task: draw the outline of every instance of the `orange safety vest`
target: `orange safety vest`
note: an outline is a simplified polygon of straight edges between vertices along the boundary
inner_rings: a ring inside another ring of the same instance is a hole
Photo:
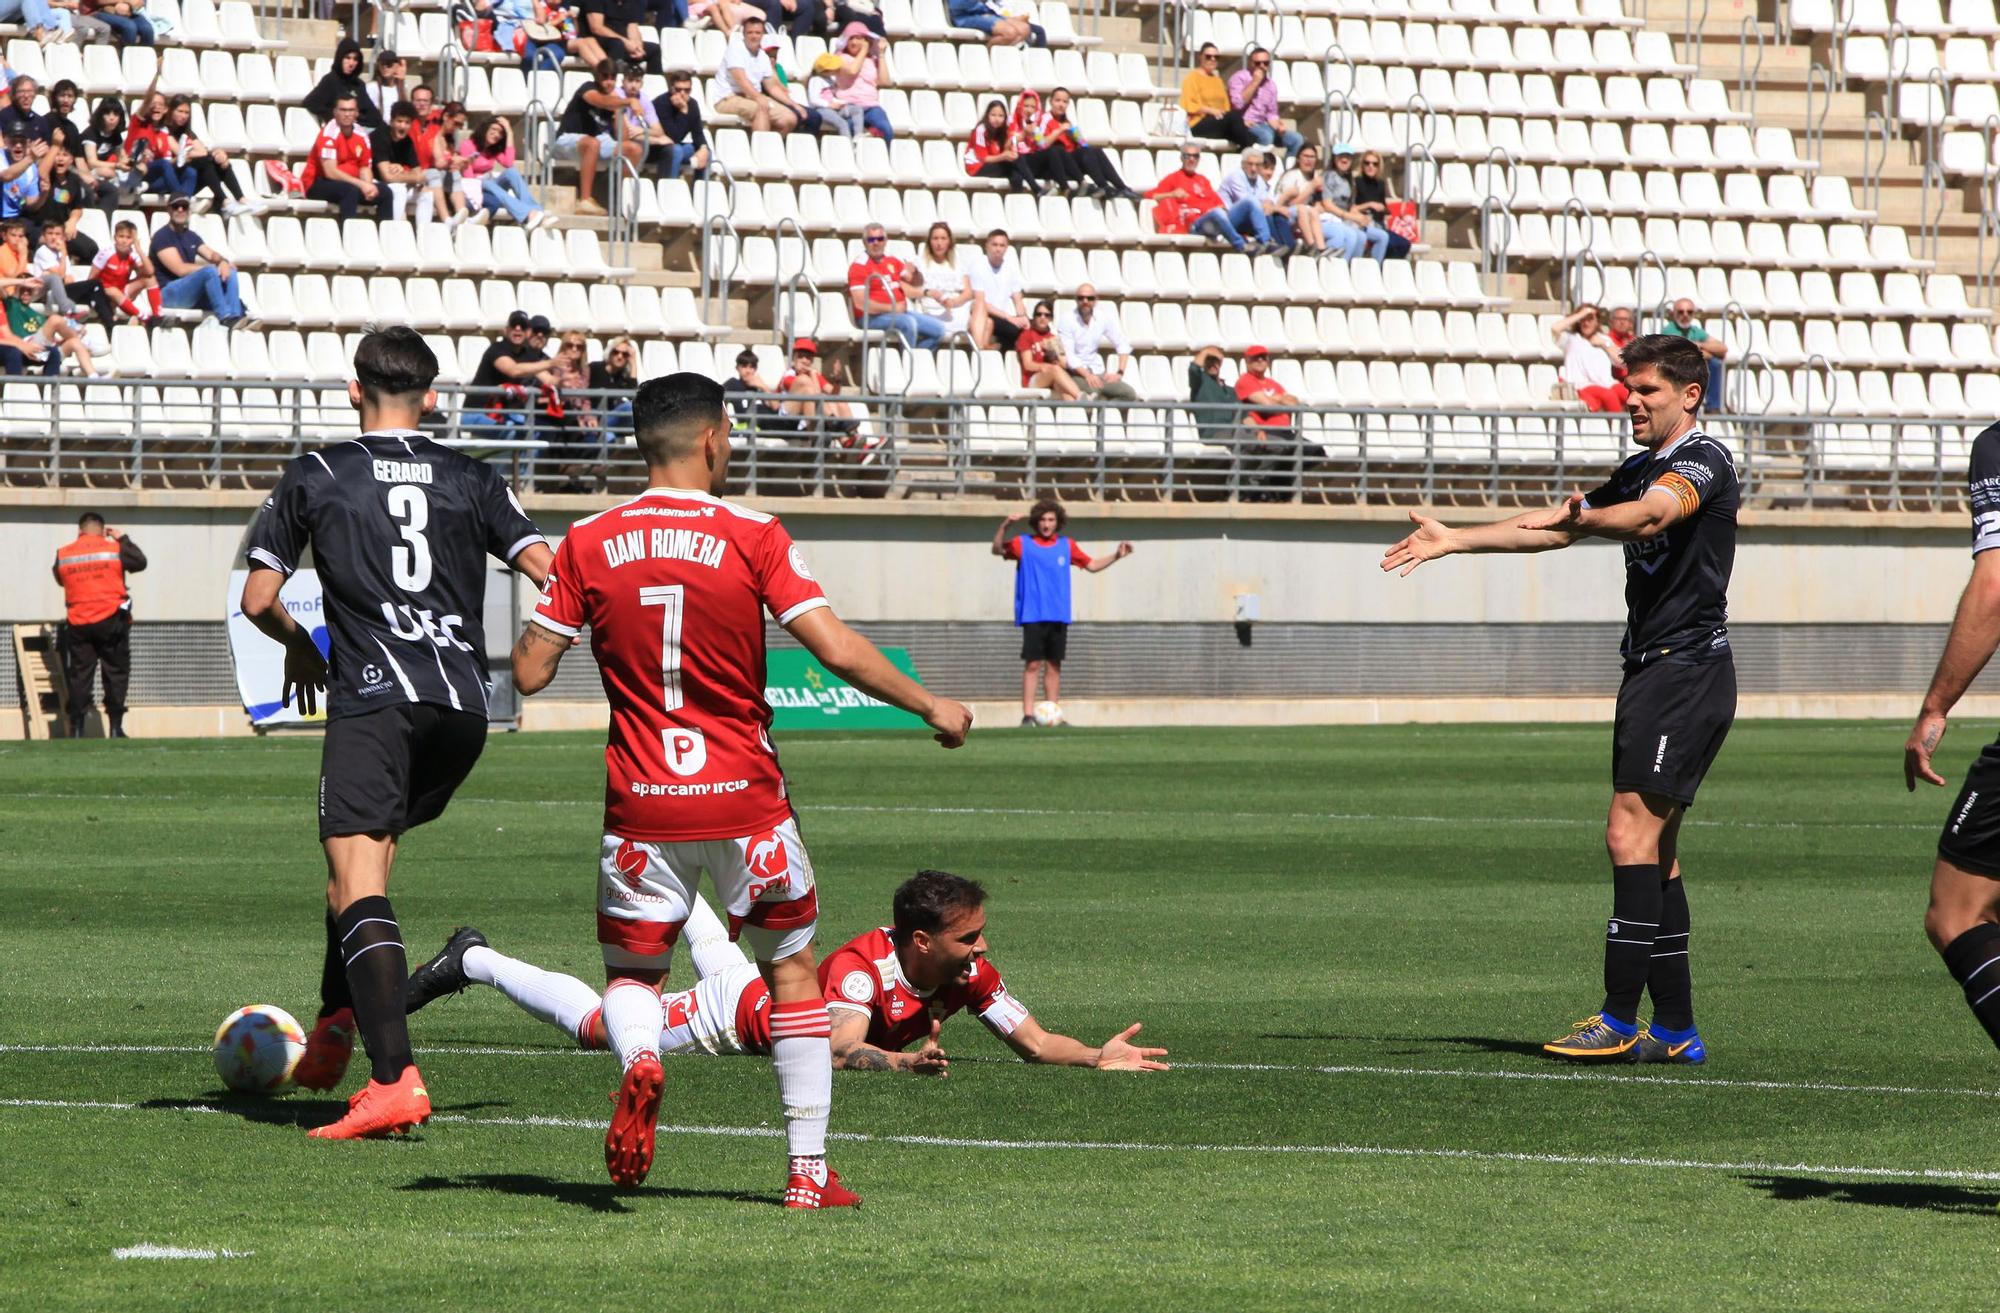
[[[109,618],[126,605],[129,599],[119,543],[103,536],[88,535],[60,548],[56,555],[56,568],[64,590],[68,622],[73,625],[92,624]]]

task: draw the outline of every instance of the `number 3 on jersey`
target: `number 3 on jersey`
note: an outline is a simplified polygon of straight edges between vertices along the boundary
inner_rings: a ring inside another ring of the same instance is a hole
[[[427,499],[421,488],[405,483],[389,488],[386,497],[389,513],[397,525],[402,543],[391,548],[392,577],[397,586],[407,592],[422,592],[432,579],[432,557],[424,531],[428,523],[429,508]]]
[[[679,711],[683,705],[681,681],[682,639],[685,593],[682,584],[640,587],[639,598],[641,605],[663,607],[661,665],[663,710],[670,712]],[[682,778],[699,774],[706,764],[706,740],[698,730],[670,726],[662,731],[665,758],[669,768]]]

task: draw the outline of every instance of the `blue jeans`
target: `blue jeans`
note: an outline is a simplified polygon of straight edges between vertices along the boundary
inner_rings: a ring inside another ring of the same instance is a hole
[[[146,177],[148,190],[171,195],[192,196],[199,186],[198,176],[192,167],[176,165],[172,160],[156,159],[149,167]]]
[[[1268,217],[1254,201],[1246,199],[1224,209],[1213,209],[1200,217],[1192,227],[1192,231],[1206,235],[1221,236],[1240,252],[1245,246],[1244,235],[1246,231],[1259,242],[1268,242],[1273,239]]]
[[[112,29],[115,42],[121,47],[134,44],[150,46],[155,44],[155,30],[143,14],[121,15],[101,10],[93,16]]]
[[[218,318],[227,321],[241,317],[244,312],[238,289],[238,275],[234,272],[226,279],[220,278],[214,265],[205,265],[195,272],[167,283],[160,289],[162,305],[167,308],[180,309],[206,308]]]
[[[1329,216],[1321,219],[1322,231],[1328,251],[1350,260],[1363,252],[1365,245],[1362,230],[1343,220]]]
[[[496,436],[505,439],[512,439],[520,436],[527,426],[527,416],[525,411],[501,411],[495,414],[484,411],[473,411],[468,410],[460,412],[460,429],[485,429],[498,430]]]
[[[73,29],[70,11],[56,9],[46,0],[23,0],[21,8],[22,21],[32,29],[43,29],[69,31]]]
[[[566,46],[560,42],[538,42],[528,39],[522,52],[522,71],[532,73],[538,69],[560,70],[567,55]]]
[[[1267,216],[1272,241],[1282,247],[1289,248],[1296,246],[1296,234],[1290,215],[1281,211]]]
[[[657,148],[659,152],[657,158],[658,176],[664,179],[677,179],[687,167],[700,148],[691,142],[678,143],[670,142]]]
[[[906,345],[925,349],[937,347],[949,333],[949,326],[942,320],[932,316],[913,312],[871,313],[863,317],[861,326],[868,330],[886,330],[895,332]]]
[[[487,208],[504,208],[518,225],[543,207],[533,201],[529,186],[516,167],[511,166],[488,173],[482,180],[482,195]]]
[[[1259,144],[1266,145],[1281,144],[1288,158],[1295,158],[1305,143],[1304,137],[1296,131],[1288,129],[1281,132],[1268,123],[1246,124],[1248,132]]]
[[[0,23],[11,23],[17,21],[21,18],[23,6],[22,0],[0,0]]]
[[[1713,413],[1721,410],[1723,403],[1724,360],[1712,357],[1707,360],[1708,380],[1708,388],[1702,399],[1702,410]]]
[[[864,131],[871,130],[878,133],[885,142],[894,140],[894,130],[885,112],[879,106],[865,107],[863,114],[863,123]]]

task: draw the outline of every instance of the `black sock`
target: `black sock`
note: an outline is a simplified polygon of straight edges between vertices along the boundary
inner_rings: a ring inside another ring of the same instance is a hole
[[[2000,1047],[2000,925],[1981,923],[1957,937],[1941,951],[1951,975],[1962,985],[1969,1006],[1996,1045]]]
[[[1670,1030],[1685,1031],[1694,1025],[1691,1000],[1691,967],[1689,953],[1690,920],[1684,878],[1663,880],[1661,922],[1652,953],[1648,986],[1654,1006],[1653,1022]]]
[[[334,915],[329,909],[325,918],[326,935],[321,987],[321,1003],[318,1016],[324,1018],[343,1008],[352,1007],[352,998],[339,945],[339,933]]]
[[[387,897],[369,896],[357,900],[338,916],[336,925],[357,1024],[371,1061],[373,1080],[386,1084],[395,1082],[413,1061],[405,1014],[408,969],[405,949]]]
[[[1649,976],[1654,940],[1660,928],[1662,899],[1660,867],[1655,863],[1614,867],[1614,910],[1607,928],[1604,971],[1605,989],[1604,1013],[1627,1026],[1636,1025],[1638,1005]]]

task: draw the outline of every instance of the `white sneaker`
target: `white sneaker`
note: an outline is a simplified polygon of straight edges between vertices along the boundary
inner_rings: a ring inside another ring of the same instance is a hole
[[[235,217],[253,212],[257,208],[245,201],[233,201],[225,205],[222,212],[227,217]]]
[[[484,226],[490,223],[492,215],[492,210],[482,208],[472,214],[468,221],[477,226]]]
[[[467,216],[463,213],[452,213],[445,221],[445,226],[448,233],[453,232],[466,220]]]

